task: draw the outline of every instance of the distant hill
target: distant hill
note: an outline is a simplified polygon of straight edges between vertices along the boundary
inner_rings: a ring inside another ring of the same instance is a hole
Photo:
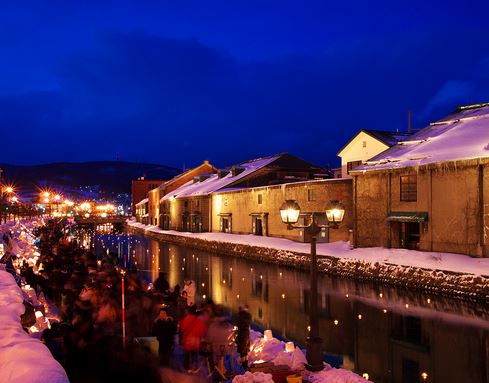
[[[180,173],[179,169],[162,165],[139,163],[108,161],[98,161],[96,162],[70,163],[55,163],[25,166],[19,165],[0,164],[4,179],[15,184],[21,193],[35,193],[39,188],[52,187],[57,189],[66,190],[88,186],[97,186],[101,191],[109,193],[131,193],[131,180],[143,176],[147,179],[164,180],[169,179]]]

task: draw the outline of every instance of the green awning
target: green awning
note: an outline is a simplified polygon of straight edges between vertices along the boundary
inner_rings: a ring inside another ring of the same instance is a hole
[[[387,221],[392,222],[424,222],[428,220],[428,213],[426,212],[391,212],[387,217]]]

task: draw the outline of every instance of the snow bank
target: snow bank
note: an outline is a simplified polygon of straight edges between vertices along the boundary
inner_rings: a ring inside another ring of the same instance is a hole
[[[317,243],[317,254],[336,258],[347,261],[351,260],[390,265],[395,265],[470,274],[477,275],[489,275],[489,258],[473,258],[462,254],[431,252],[401,249],[391,249],[378,247],[370,248],[358,248],[351,250],[348,242],[339,241],[330,243]],[[308,254],[310,250],[310,244],[291,241],[287,239],[261,236],[220,233],[193,233],[164,230],[156,226],[146,225],[128,220],[127,225],[138,228],[150,233],[157,233],[196,238],[205,240],[271,248],[287,251]]]
[[[31,383],[66,383],[68,379],[63,368],[52,356],[47,347],[38,340],[30,337],[22,328],[20,322],[20,316],[24,311],[23,300],[23,294],[12,276],[6,272],[0,269],[0,382]]]
[[[36,338],[40,333],[30,335],[23,330],[19,320],[25,309],[23,303],[24,299],[31,300],[34,305],[39,304],[37,297],[32,288],[26,289],[24,293],[17,285],[13,276],[0,268],[0,382],[31,383],[41,382],[62,383],[68,382],[68,378],[62,366],[54,359],[46,346]],[[0,241],[2,243],[1,236],[5,231],[9,230],[13,236],[8,246],[4,246],[5,250],[23,259],[33,262],[39,254],[33,243],[35,238],[30,231],[41,223],[36,220],[14,220],[0,226]],[[35,327],[37,332],[39,327],[43,328],[41,323],[45,318],[41,317]]]

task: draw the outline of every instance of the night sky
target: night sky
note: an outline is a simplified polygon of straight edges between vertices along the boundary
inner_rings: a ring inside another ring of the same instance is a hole
[[[321,165],[338,165],[337,152],[360,128],[406,131],[408,109],[413,112],[413,126],[420,127],[451,112],[457,105],[489,101],[489,1],[472,2],[428,1],[283,1],[183,0],[144,2],[86,1],[2,1],[0,7],[0,163],[31,164],[64,161],[118,160],[158,163],[177,167],[198,165],[204,158],[222,166],[258,157],[286,151]]]

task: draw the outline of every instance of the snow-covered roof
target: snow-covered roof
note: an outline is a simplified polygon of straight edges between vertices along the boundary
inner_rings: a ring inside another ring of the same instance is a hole
[[[148,198],[146,198],[142,200],[135,205],[138,206],[139,206],[144,204],[148,202]]]
[[[412,133],[400,132],[395,132],[378,130],[364,129],[363,131],[389,146],[392,146],[396,144],[400,141],[407,139]]]
[[[483,158],[489,157],[489,103],[474,106],[460,107],[456,112],[433,123],[407,139],[398,143],[385,151],[372,158],[364,164],[354,169],[351,173],[358,173],[375,170],[411,167],[449,161]]]
[[[169,180],[164,182],[158,186],[158,189],[164,189],[166,188],[173,183],[177,181],[200,168],[205,166],[209,166],[216,171],[218,170],[211,164],[210,164],[209,160],[204,160],[203,163],[194,168],[189,169],[175,176]]]
[[[201,196],[208,195],[212,193],[236,182],[242,179],[256,171],[270,164],[279,158],[282,154],[261,158],[241,163],[233,166],[233,167],[242,170],[233,176],[233,171],[231,171],[220,179],[218,174],[213,174],[203,181],[199,182],[190,181],[179,188],[163,196],[160,201],[168,200],[173,197],[176,198],[180,197]]]

